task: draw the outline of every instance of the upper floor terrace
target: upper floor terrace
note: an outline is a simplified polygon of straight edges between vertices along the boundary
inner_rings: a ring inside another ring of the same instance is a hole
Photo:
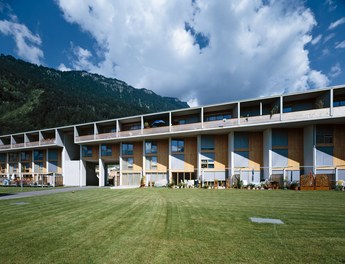
[[[15,134],[10,135],[0,136],[0,151],[5,150],[19,149],[49,146],[62,146],[62,141],[60,132],[56,129],[46,129],[44,130],[34,131]]]
[[[75,143],[97,141],[154,135],[220,129],[226,129],[245,126],[266,125],[278,123],[295,122],[299,122],[340,117],[345,117],[345,86],[340,86],[319,90],[315,90],[290,94],[258,98],[227,103],[151,114],[135,116],[117,119],[78,125],[75,126]]]

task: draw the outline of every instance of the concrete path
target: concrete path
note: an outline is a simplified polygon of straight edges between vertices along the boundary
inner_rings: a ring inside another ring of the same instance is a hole
[[[30,197],[35,196],[39,196],[52,194],[59,193],[68,192],[85,190],[99,188],[110,188],[108,187],[102,187],[92,186],[89,186],[85,187],[70,187],[64,188],[52,189],[40,190],[36,191],[22,192],[10,194],[5,194],[4,196],[0,196],[0,200],[6,200],[22,198]]]

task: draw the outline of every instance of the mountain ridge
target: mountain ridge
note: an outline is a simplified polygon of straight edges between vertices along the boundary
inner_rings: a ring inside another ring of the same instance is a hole
[[[0,135],[76,124],[118,118],[128,116],[165,111],[189,107],[187,103],[171,97],[163,97],[145,88],[134,88],[121,80],[83,71],[61,71],[50,68],[29,63],[1,53],[0,61]]]

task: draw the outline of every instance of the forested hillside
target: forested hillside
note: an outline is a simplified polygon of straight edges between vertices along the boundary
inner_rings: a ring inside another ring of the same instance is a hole
[[[147,89],[136,89],[122,81],[80,71],[73,71],[63,72],[53,69],[28,63],[10,56],[0,55],[0,134],[5,134],[87,122],[147,113],[188,107],[187,103],[182,102],[175,98],[162,97]]]

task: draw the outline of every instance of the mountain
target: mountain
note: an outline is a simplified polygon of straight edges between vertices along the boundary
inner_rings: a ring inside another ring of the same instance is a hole
[[[49,68],[32,64],[1,54],[0,59],[0,134],[6,134],[53,127],[117,118],[127,116],[163,111],[183,108],[187,108],[188,104],[175,98],[162,97],[147,89],[137,89],[119,80],[105,77],[97,74],[93,74],[82,71],[72,71],[64,72]]]

